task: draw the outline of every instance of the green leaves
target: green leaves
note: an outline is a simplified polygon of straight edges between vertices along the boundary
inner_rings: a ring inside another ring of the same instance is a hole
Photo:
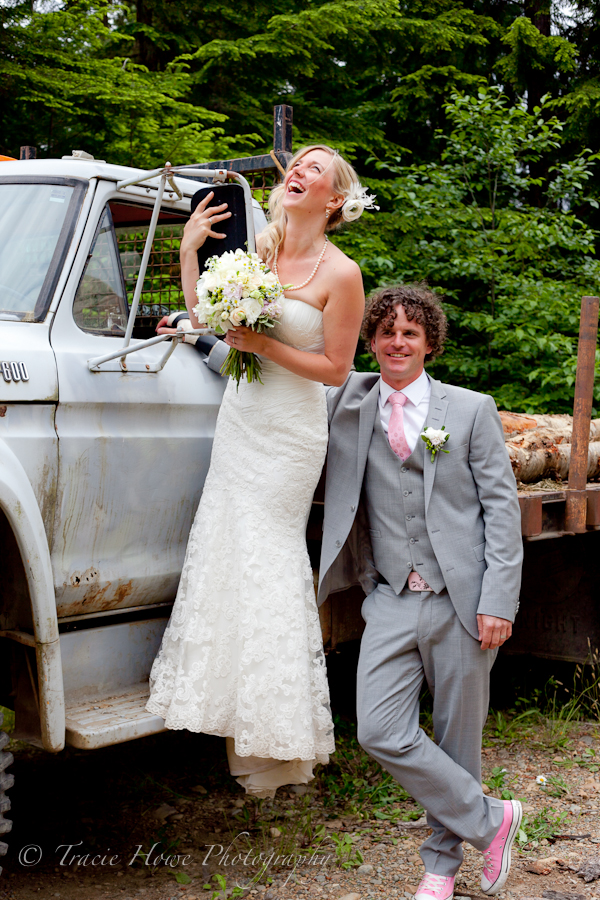
[[[362,180],[378,197],[381,213],[369,214],[334,238],[337,245],[360,263],[367,290],[388,282],[425,280],[444,294],[452,330],[446,353],[430,367],[434,375],[473,389],[491,392],[500,405],[514,410],[568,412],[572,406],[580,295],[599,292],[600,266],[596,254],[598,215],[597,121],[600,110],[600,68],[596,60],[597,28],[591,19],[546,35],[513,4],[488,5],[485,16],[471,3],[448,0],[272,0],[187,0],[183,5],[161,0],[73,0],[67,4],[31,4],[31,0],[9,0],[0,6],[0,152],[16,156],[20,144],[35,144],[40,157],[68,154],[76,146],[108,161],[147,167],[244,155],[271,148],[273,103],[293,103],[295,145],[325,140],[355,161]],[[372,357],[361,354],[357,365],[373,370]]]
[[[2,120],[4,139],[14,152],[21,142],[37,145],[41,155],[58,156],[69,153],[77,143],[98,157],[126,164],[153,167],[171,157],[180,162],[191,162],[225,154],[232,138],[226,139],[221,125],[227,116],[184,100],[189,78],[184,66],[174,62],[156,73],[125,56],[113,55],[119,46],[131,53],[135,50],[133,38],[110,27],[110,17],[121,8],[107,2],[95,3],[91,0],[77,0],[65,6],[48,12],[31,12],[31,4],[17,3],[2,12],[5,28],[10,34],[10,44],[0,42],[0,97],[4,113]]]
[[[378,218],[395,235],[392,273],[367,265],[379,282],[426,280],[445,295],[451,330],[446,353],[430,367],[436,377],[474,389],[492,393],[500,407],[531,412],[567,412],[572,408],[580,296],[597,291],[600,269],[595,254],[596,233],[572,210],[583,211],[588,183],[593,173],[596,157],[587,152],[552,166],[546,162],[564,143],[562,127],[556,118],[542,114],[531,115],[520,105],[512,105],[500,88],[480,89],[476,95],[453,94],[445,108],[448,130],[437,132],[442,154],[439,162],[403,165],[401,159],[378,163],[379,171],[392,177],[385,184],[390,192],[392,211]],[[541,189],[542,206],[534,205],[531,195]]]
[[[344,869],[349,869],[360,866],[364,862],[364,858],[360,850],[354,847],[356,836],[348,833],[340,834],[336,832],[330,832],[328,836],[334,844],[336,861],[339,866]]]
[[[498,68],[503,77],[515,87],[519,93],[526,92],[532,70],[554,69],[564,73],[572,72],[576,68],[578,52],[576,47],[562,36],[554,35],[545,36],[527,17],[521,16],[516,18],[502,39],[503,43],[511,50],[498,64]]]
[[[545,808],[533,817],[523,816],[522,824],[517,836],[517,843],[526,849],[533,849],[538,846],[541,841],[551,839],[556,835],[560,833],[564,825],[564,821],[568,816],[567,812],[558,813],[550,809]]]

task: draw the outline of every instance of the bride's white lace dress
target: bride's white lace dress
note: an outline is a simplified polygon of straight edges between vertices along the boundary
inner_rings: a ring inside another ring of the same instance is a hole
[[[261,383],[228,383],[218,419],[209,472],[190,536],[176,602],[150,677],[151,695],[146,709],[164,718],[167,727],[228,737],[228,753],[232,772],[249,792],[268,797],[279,784],[307,782],[315,762],[327,762],[334,745],[325,662],[311,567],[305,541],[306,522],[326,452],[328,432],[324,385],[300,377],[264,359]],[[302,301],[283,297],[283,316],[271,335],[306,352],[323,352],[323,313]]]

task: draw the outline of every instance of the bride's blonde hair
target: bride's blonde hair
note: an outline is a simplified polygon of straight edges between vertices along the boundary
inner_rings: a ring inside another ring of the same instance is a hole
[[[272,189],[269,199],[269,224],[260,235],[264,261],[273,260],[276,251],[280,249],[284,241],[287,221],[287,214],[282,205],[285,190],[283,182]],[[345,200],[350,196],[359,179],[353,167],[334,149],[327,145],[317,144],[301,148],[292,158],[287,166],[286,173],[306,154],[315,150],[321,150],[332,155],[331,165],[333,169],[333,189],[335,193],[343,196]],[[335,231],[343,222],[342,207],[333,210],[325,226],[325,232]]]

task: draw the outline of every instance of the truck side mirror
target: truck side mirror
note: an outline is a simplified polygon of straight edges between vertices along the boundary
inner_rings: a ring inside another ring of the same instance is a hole
[[[248,240],[246,222],[246,213],[243,188],[235,182],[203,187],[196,192],[191,199],[191,213],[195,211],[199,203],[212,191],[215,195],[209,206],[217,206],[224,203],[228,203],[228,211],[232,213],[230,218],[216,224],[212,229],[227,236],[223,239],[208,238],[203,246],[198,251],[198,258],[200,273],[204,270],[206,261],[212,256],[239,249],[246,249]]]

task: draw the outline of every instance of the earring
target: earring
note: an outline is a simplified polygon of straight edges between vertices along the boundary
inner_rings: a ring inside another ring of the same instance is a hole
[[[329,218],[330,214],[330,210],[326,209],[325,212],[325,217],[328,218]]]

